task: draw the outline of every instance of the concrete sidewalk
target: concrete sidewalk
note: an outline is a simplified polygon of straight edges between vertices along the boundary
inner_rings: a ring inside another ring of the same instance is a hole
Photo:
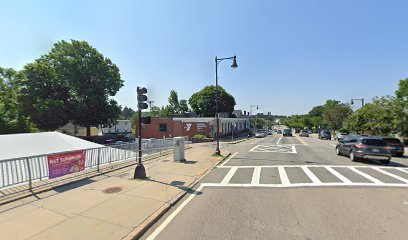
[[[151,161],[145,165],[149,180],[133,180],[134,166],[107,173],[103,175],[93,177],[65,186],[4,205],[0,206],[0,225],[1,239],[73,239],[77,240],[84,239],[130,239],[140,233],[162,214],[173,204],[186,193],[192,192],[192,187],[213,167],[223,159],[210,156],[214,150],[211,146],[198,145],[186,151],[186,162],[182,163],[172,161],[173,155],[164,156]],[[227,154],[227,150],[223,150],[223,154]]]

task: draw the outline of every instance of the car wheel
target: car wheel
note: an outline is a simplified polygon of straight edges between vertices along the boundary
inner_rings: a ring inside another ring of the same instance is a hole
[[[390,160],[382,160],[381,163],[387,165],[391,164],[390,163]]]
[[[349,155],[351,161],[357,161],[357,158],[355,157],[353,152],[351,151]]]
[[[341,155],[339,148],[336,148],[336,153],[337,155]]]

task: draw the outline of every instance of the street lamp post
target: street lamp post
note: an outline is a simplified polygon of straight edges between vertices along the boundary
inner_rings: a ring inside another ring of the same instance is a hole
[[[360,101],[361,101],[362,105],[363,108],[364,104],[364,98],[360,98],[362,99],[351,99],[351,104],[353,105],[355,100]]]
[[[224,60],[229,60],[229,59],[233,60],[233,62],[231,66],[233,68],[237,68],[238,66],[236,60],[236,56],[232,57],[224,58],[217,58],[217,56],[215,57],[216,77],[216,139],[217,143],[215,155],[219,155],[221,154],[219,146],[219,125],[218,106],[219,97],[218,86],[218,63]]]

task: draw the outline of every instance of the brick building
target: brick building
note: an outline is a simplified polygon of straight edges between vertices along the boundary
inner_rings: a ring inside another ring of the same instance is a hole
[[[168,138],[180,136],[188,136],[190,141],[195,134],[201,134],[210,137],[214,137],[216,128],[215,123],[215,118],[152,118],[151,124],[142,125],[142,138]],[[249,129],[249,119],[243,118],[220,118],[220,124],[219,135],[223,136],[231,134],[231,132],[238,133]]]

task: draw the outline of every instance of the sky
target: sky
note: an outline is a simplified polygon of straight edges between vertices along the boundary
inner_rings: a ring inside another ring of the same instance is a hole
[[[348,102],[353,98],[364,98],[369,103],[374,96],[393,95],[398,86],[399,80],[408,77],[408,19],[407,15],[408,1],[344,0],[339,1],[327,0],[263,0],[245,1],[241,0],[171,1],[120,1],[88,1],[80,0],[58,1],[0,0],[0,20],[2,24],[0,42],[0,66],[20,70],[26,64],[47,53],[56,41],[73,39],[86,41],[119,67],[124,85],[114,97],[122,107],[129,106],[136,110],[136,86],[147,86],[149,100],[153,100],[155,106],[166,105],[169,93],[172,89],[177,91],[180,99],[189,99],[191,95],[208,85],[215,85],[215,57],[226,57],[237,56],[238,69],[230,68],[231,62],[224,61],[219,64],[219,84],[235,97],[237,109],[249,111],[251,105],[259,105],[259,112],[288,115],[307,113],[312,107],[323,104],[328,98]],[[358,108],[359,102],[355,102],[354,108]]]

